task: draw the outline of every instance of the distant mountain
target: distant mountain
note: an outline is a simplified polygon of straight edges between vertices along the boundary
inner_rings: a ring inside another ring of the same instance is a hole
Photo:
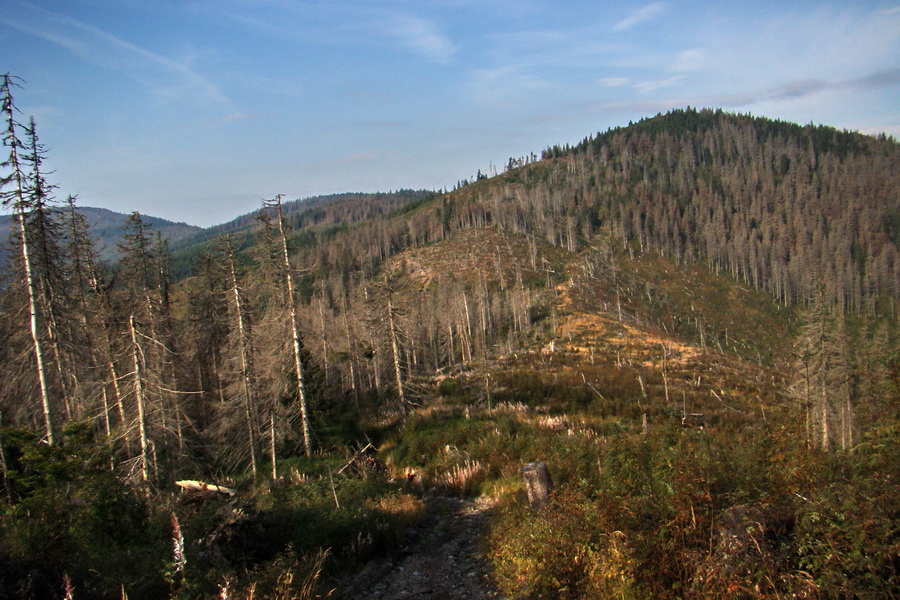
[[[111,261],[117,258],[117,244],[121,238],[124,224],[129,215],[101,208],[79,206],[78,210],[86,217],[88,223],[98,251],[102,260]],[[154,233],[158,231],[173,244],[204,229],[184,223],[170,221],[152,216],[141,215],[145,225],[149,226]],[[0,220],[0,245],[3,249],[0,253],[2,257],[8,248],[8,241],[13,223],[11,215],[1,215]]]
[[[113,257],[117,252],[116,245],[121,237],[123,227],[128,215],[115,212],[101,208],[79,207],[80,211],[86,216],[92,233],[103,258]],[[173,244],[204,229],[200,227],[181,222],[175,222],[142,214],[143,222],[154,232],[160,232]]]

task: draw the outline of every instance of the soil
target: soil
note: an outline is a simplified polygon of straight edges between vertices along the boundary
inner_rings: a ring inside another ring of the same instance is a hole
[[[398,553],[373,560],[349,582],[337,589],[334,597],[345,600],[410,600],[415,599],[456,600],[503,599],[490,575],[490,567],[483,555],[482,540],[491,507],[490,501],[480,499],[474,500],[432,495],[426,498],[426,515],[423,523],[411,531],[407,543]]]

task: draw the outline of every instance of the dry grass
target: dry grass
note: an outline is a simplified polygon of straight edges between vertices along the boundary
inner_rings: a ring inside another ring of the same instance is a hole
[[[399,529],[404,529],[409,527],[421,520],[425,513],[425,505],[422,499],[412,494],[405,493],[403,494],[392,494],[379,498],[373,505],[374,509],[390,514],[399,524]]]
[[[475,490],[476,486],[485,480],[487,476],[487,470],[479,461],[468,459],[461,464],[455,465],[448,470],[435,477],[434,485],[448,492],[463,495],[470,494]]]
[[[218,599],[223,600],[310,600],[323,597],[317,590],[325,562],[330,554],[328,550],[320,550],[303,560],[295,558],[281,559],[276,573],[263,575],[260,579],[238,589],[232,589],[232,582],[226,577],[219,586]]]

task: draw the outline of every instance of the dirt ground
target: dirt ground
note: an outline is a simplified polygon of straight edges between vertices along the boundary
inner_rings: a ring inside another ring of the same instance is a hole
[[[373,560],[349,582],[337,589],[333,597],[345,600],[384,600],[437,599],[456,600],[503,599],[490,575],[490,568],[482,554],[481,541],[491,507],[488,501],[435,496],[426,498],[426,516],[424,522],[412,532],[406,546],[397,554]]]

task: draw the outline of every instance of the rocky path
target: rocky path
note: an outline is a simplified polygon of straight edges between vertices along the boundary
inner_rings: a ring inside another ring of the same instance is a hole
[[[486,501],[434,496],[426,498],[426,519],[411,536],[406,546],[397,554],[372,561],[348,584],[337,591],[337,598],[364,600],[409,600],[413,599],[470,600],[502,598],[491,579],[489,567],[482,555],[481,541],[491,505]]]

